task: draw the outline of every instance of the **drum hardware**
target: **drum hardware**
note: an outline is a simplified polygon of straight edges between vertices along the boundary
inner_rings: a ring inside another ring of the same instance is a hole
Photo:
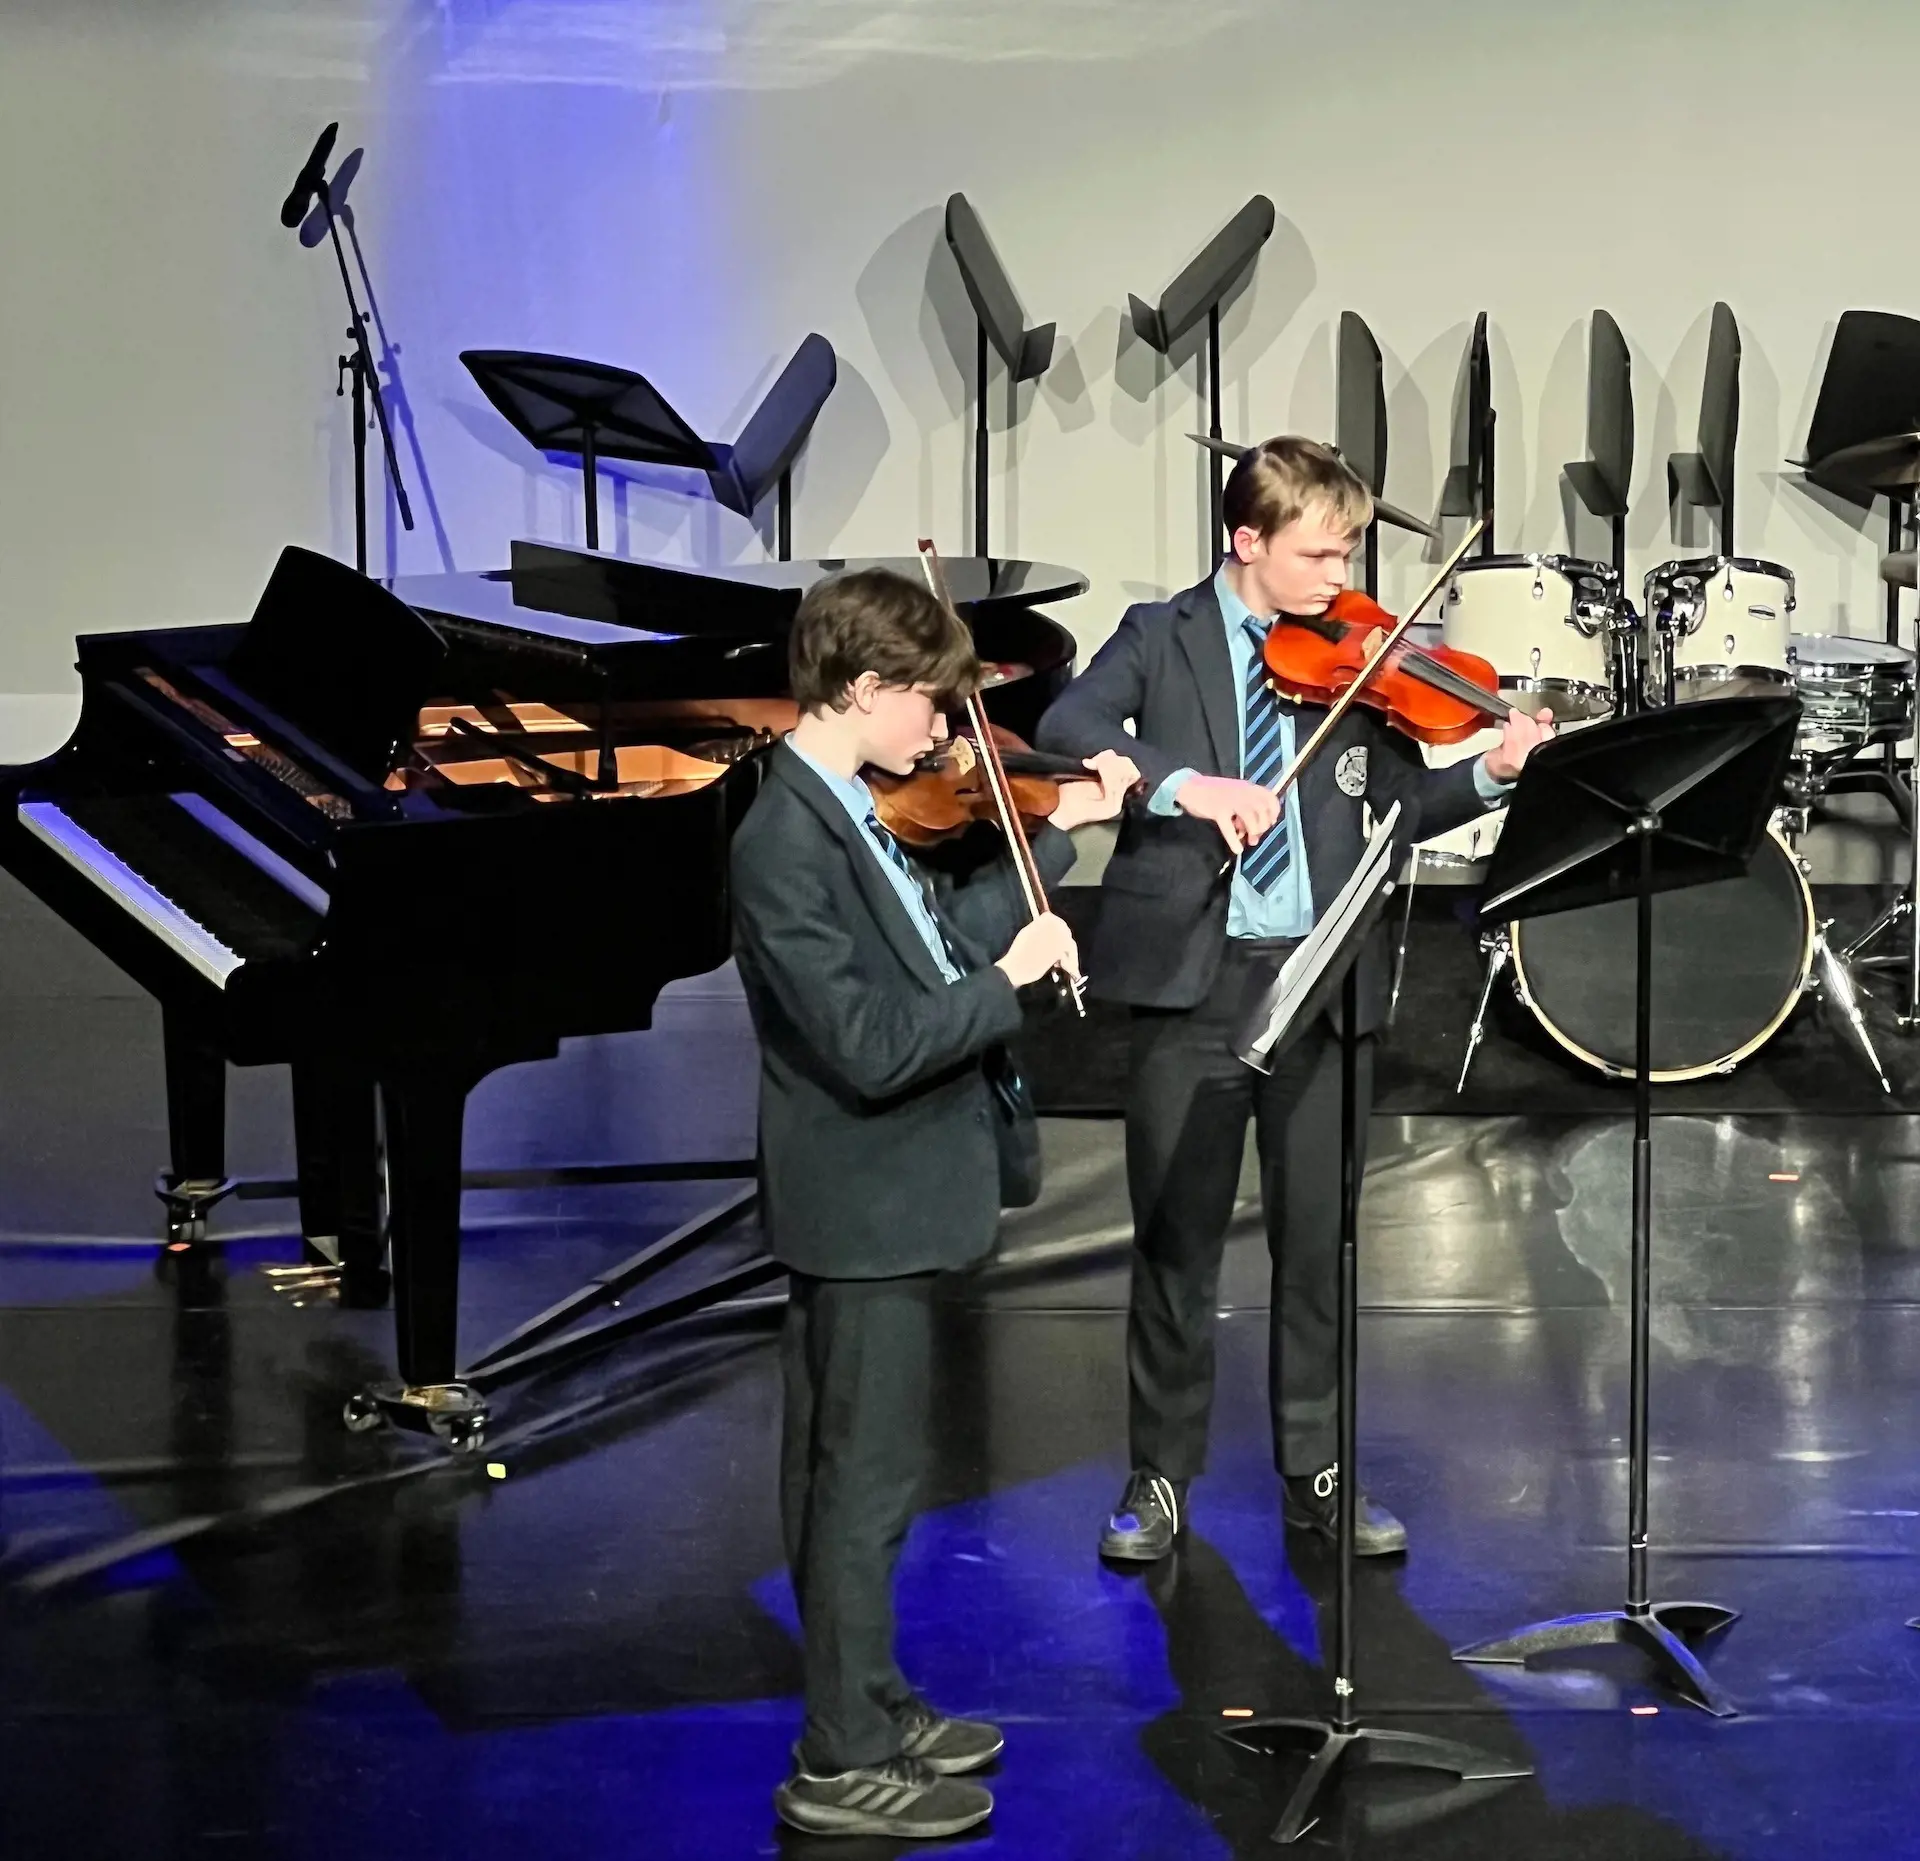
[[[1475,1016],[1469,1030],[1466,1050],[1456,1088],[1456,1096],[1463,1092],[1472,1062],[1484,1036],[1486,1022],[1496,982],[1512,961],[1512,945],[1508,930],[1502,928],[1481,934],[1481,949],[1487,963]]]

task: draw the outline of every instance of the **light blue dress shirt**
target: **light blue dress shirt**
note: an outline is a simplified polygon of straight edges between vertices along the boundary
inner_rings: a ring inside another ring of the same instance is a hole
[[[854,821],[859,837],[894,890],[948,983],[961,981],[961,973],[952,962],[923,887],[889,857],[865,824],[875,809],[870,788],[857,776],[849,780],[830,770],[796,744],[790,735],[786,746],[822,780]]]
[[[1287,867],[1263,895],[1244,879],[1236,863],[1229,901],[1228,936],[1241,938],[1299,939],[1311,932],[1315,917],[1300,810],[1298,786],[1289,789],[1283,809],[1291,856]],[[1255,649],[1245,623],[1254,616],[1228,581],[1223,563],[1213,581],[1234,672],[1240,767],[1245,767],[1245,691]],[[1196,771],[1184,767],[1168,777],[1148,800],[1149,811],[1165,817],[1178,812],[1173,796]],[[1510,789],[1487,774],[1484,756],[1475,765],[1473,781],[1482,799],[1493,805]],[[1280,718],[1284,771],[1295,755],[1295,715],[1284,706]]]

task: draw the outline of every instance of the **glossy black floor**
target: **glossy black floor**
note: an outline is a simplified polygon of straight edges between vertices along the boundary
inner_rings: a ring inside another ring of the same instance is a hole
[[[9,888],[0,891],[0,1192],[0,1852],[9,1857],[712,1857],[896,1852],[780,1835],[768,1804],[797,1721],[794,1619],[776,1545],[772,1305],[741,1312],[512,1399],[483,1466],[451,1462],[418,1441],[341,1432],[339,1398],[388,1359],[387,1318],[280,1302],[256,1268],[296,1252],[287,1205],[230,1206],[225,1281],[183,1303],[153,1272],[151,1175],[163,1151],[157,1016],[91,954]],[[1362,1708],[1531,1757],[1538,1774],[1434,1816],[1423,1786],[1370,1784],[1308,1842],[1379,1856],[1803,1857],[1917,1853],[1920,1571],[1920,1135],[1912,1118],[1801,1115],[1663,1118],[1658,1129],[1654,1529],[1658,1594],[1706,1596],[1744,1611],[1710,1661],[1742,1715],[1716,1723],[1651,1688],[1632,1659],[1526,1673],[1463,1669],[1448,1647],[1555,1611],[1614,1604],[1622,1593],[1627,1128],[1614,1117],[1377,1120],[1366,1207],[1362,1444],[1366,1478],[1411,1524],[1405,1565],[1361,1572]],[[940,1336],[941,1469],[902,1570],[902,1637],[910,1669],[938,1701],[1002,1719],[1010,1737],[980,1855],[1170,1857],[1263,1854],[1290,1774],[1219,1739],[1228,1709],[1317,1710],[1329,1567],[1282,1542],[1261,1415],[1264,1271],[1246,1207],[1225,1277],[1215,1453],[1179,1557],[1141,1578],[1101,1569],[1092,1542],[1124,1472],[1120,1349],[1126,1227],[1116,1124],[1052,1122],[1046,1200],[1010,1221],[998,1263],[949,1287]],[[751,1140],[751,1056],[738,1004],[722,977],[675,991],[651,1036],[589,1044],[487,1084],[468,1123],[471,1158],[492,1165],[735,1152]],[[465,1336],[477,1342],[695,1210],[708,1191],[658,1188],[473,1196],[468,1207]],[[287,1167],[285,1081],[266,1074],[234,1081],[235,1167],[274,1175]]]

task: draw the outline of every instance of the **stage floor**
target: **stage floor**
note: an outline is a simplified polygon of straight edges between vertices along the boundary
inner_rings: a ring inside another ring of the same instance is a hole
[[[0,1031],[8,1066],[0,1165],[0,1850],[10,1857],[239,1855],[383,1861],[899,1854],[894,1845],[810,1842],[777,1830],[768,1800],[797,1729],[795,1620],[777,1546],[774,1302],[506,1399],[487,1470],[407,1440],[342,1432],[340,1397],[390,1360],[389,1315],[287,1306],[255,1269],[297,1257],[290,1205],[229,1205],[225,1283],[185,1306],[153,1273],[151,1176],[165,1148],[156,1012],[12,889],[0,896]],[[1908,1115],[1846,1121],[1810,1113],[1658,1122],[1653,1505],[1656,1595],[1710,1598],[1744,1612],[1708,1660],[1742,1716],[1717,1723],[1652,1688],[1632,1658],[1529,1672],[1462,1668],[1448,1647],[1555,1612],[1617,1604],[1623,1585],[1627,1126],[1619,1117],[1379,1118],[1364,1210],[1363,1478],[1409,1522],[1410,1557],[1360,1572],[1361,1709],[1530,1757],[1536,1776],[1439,1806],[1423,1785],[1372,1781],[1312,1837],[1355,1855],[1495,1857],[1886,1856],[1920,1852],[1920,1786],[1909,1766],[1920,1698],[1920,1492],[1912,1443],[1920,1433],[1920,1132]],[[1265,1255],[1244,1200],[1224,1284],[1213,1457],[1178,1556],[1141,1577],[1102,1568],[1093,1542],[1125,1475],[1122,1344],[1127,1229],[1117,1123],[1050,1121],[1048,1196],[1010,1222],[998,1262],[948,1286],[939,1334],[940,1473],[909,1543],[899,1587],[905,1664],[936,1701],[1008,1728],[982,1857],[1261,1856],[1293,1772],[1223,1743],[1226,1710],[1318,1711],[1329,1563],[1283,1541],[1264,1419]],[[750,1150],[751,1062],[735,998],[720,980],[675,990],[653,1035],[590,1043],[487,1082],[469,1119],[469,1161],[493,1166]],[[698,1187],[474,1195],[468,1204],[465,1336],[476,1344],[696,1210]],[[273,1175],[289,1167],[284,1078],[235,1078],[233,1167]]]

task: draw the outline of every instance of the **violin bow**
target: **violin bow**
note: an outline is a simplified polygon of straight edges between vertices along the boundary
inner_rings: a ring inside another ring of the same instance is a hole
[[[972,729],[981,766],[985,772],[998,819],[1009,846],[1024,903],[1031,920],[1045,915],[1050,907],[996,742],[992,735],[978,690],[968,693],[965,702],[966,718]],[[938,551],[931,538],[918,539],[919,557],[930,592],[949,614],[959,619],[949,591]],[[1062,994],[1084,1018],[1084,977],[1059,967],[1055,972]]]
[[[1374,675],[1380,670],[1413,624],[1456,569],[1490,520],[1484,515],[1474,521],[1418,599],[1399,620],[1345,690],[1339,694],[1320,725],[1271,790],[1283,799],[1331,732]]]

